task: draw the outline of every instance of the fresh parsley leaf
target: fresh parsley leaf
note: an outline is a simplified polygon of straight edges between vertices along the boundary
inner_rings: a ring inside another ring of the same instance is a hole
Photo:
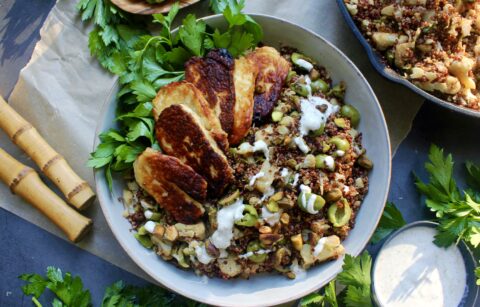
[[[342,266],[343,271],[337,276],[337,280],[346,287],[346,293],[344,303],[348,306],[356,307],[357,306],[372,306],[371,297],[371,273],[372,259],[366,250],[359,257],[353,257],[349,255],[345,256],[343,267]]]
[[[245,32],[242,31],[237,28],[232,32],[231,44],[228,48],[228,51],[233,55],[231,56],[237,57],[241,55],[247,50],[251,48],[254,44],[254,38],[252,34]]]
[[[471,161],[467,161],[466,163],[467,175],[467,183],[470,187],[480,191],[480,166],[475,164]]]
[[[476,284],[480,286],[480,267],[477,267],[475,270],[475,274],[477,278]]]
[[[338,307],[338,304],[336,295],[336,291],[335,280],[333,280],[326,286],[324,290],[325,296],[325,302],[327,302],[328,303],[330,307]]]
[[[309,306],[320,306],[321,303],[324,302],[325,297],[324,296],[319,294],[319,293],[314,292],[302,298],[300,302],[300,306],[304,307]]]
[[[197,21],[195,15],[189,14],[184,19],[182,25],[179,30],[179,35],[180,39],[183,43],[194,55],[199,56],[203,56],[203,49],[204,33],[206,29],[206,23],[202,20]]]
[[[406,223],[400,211],[396,208],[395,204],[391,202],[387,202],[383,213],[378,226],[374,234],[371,239],[371,243],[376,244],[395,230],[400,228],[406,224]]]
[[[33,296],[32,300],[36,305],[40,304],[36,299],[40,297],[48,287],[56,296],[53,302],[53,306],[67,306],[84,307],[91,306],[91,296],[89,290],[84,290],[82,281],[78,276],[74,277],[69,273],[62,274],[60,269],[52,267],[48,267],[47,270],[46,277],[36,274],[24,274],[18,277],[28,283],[21,288],[25,295]]]

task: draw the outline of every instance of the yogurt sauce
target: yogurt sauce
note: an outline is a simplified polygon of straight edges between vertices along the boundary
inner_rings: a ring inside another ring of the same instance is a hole
[[[376,260],[373,277],[375,293],[380,306],[397,307],[423,306],[434,307],[441,306],[454,307],[459,305],[466,288],[466,270],[464,260],[458,247],[452,246],[446,249],[438,247],[433,243],[436,230],[430,227],[418,226],[405,230],[396,236],[384,246]]]

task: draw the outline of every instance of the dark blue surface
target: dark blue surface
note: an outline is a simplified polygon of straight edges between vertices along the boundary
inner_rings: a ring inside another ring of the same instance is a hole
[[[18,275],[28,272],[43,273],[48,265],[53,265],[82,276],[86,288],[91,290],[95,307],[99,306],[106,286],[120,279],[132,284],[145,284],[142,280],[55,236],[0,208],[0,270],[1,274],[0,285],[0,306],[32,306],[29,298],[23,297],[20,288],[22,282],[17,279]],[[463,162],[469,159],[480,164],[480,121],[450,111],[433,104],[428,104],[423,106],[415,120],[412,131],[400,147],[394,160],[391,187],[389,199],[394,202],[402,212],[407,222],[434,217],[425,208],[413,185],[412,170],[424,178],[426,174],[423,167],[430,144],[435,143],[454,155],[457,165],[456,174],[459,179],[464,178]],[[18,77],[19,71],[28,61],[38,36],[38,30],[54,2],[53,0],[0,0],[0,94],[7,96],[11,91]],[[373,254],[378,249],[377,245],[368,247]],[[25,39],[18,40],[20,36]]]
[[[473,111],[473,110],[449,103],[447,103],[443,100],[419,88],[385,64],[383,59],[365,38],[360,30],[355,23],[344,2],[346,0],[337,0],[337,3],[342,14],[346,22],[349,26],[354,34],[366,51],[372,65],[381,75],[389,80],[403,85],[426,99],[451,110],[462,113],[469,116],[480,118],[480,112]]]

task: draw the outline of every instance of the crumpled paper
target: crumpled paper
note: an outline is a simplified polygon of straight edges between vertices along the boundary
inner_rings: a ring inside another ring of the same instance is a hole
[[[41,30],[41,40],[37,43],[30,61],[22,70],[18,81],[9,100],[12,106],[38,129],[43,136],[57,151],[63,155],[80,176],[94,186],[93,171],[85,166],[93,146],[96,125],[101,116],[100,111],[116,82],[116,78],[103,70],[90,56],[88,48],[88,33],[90,29],[82,23],[75,9],[75,1],[60,0],[51,11]],[[261,13],[280,17],[305,27],[318,33],[341,49],[359,68],[369,81],[382,105],[389,127],[393,151],[410,131],[411,123],[423,100],[405,88],[389,82],[376,73],[368,60],[366,54],[345,23],[334,0],[247,0],[246,11],[250,13]],[[109,229],[97,201],[85,214],[94,220],[94,229],[78,246],[124,269],[144,278],[149,279],[130,259],[120,246]],[[13,194],[3,184],[0,188],[0,206],[5,209],[63,238],[62,234],[45,218]],[[32,162],[0,132],[0,146],[24,163],[32,166]],[[208,15],[208,1],[204,1],[180,11],[176,24],[188,13],[195,13],[197,17]]]

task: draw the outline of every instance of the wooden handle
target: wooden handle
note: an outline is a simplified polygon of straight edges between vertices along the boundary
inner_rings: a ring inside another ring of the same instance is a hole
[[[10,187],[12,192],[20,196],[40,211],[61,229],[71,241],[77,242],[91,229],[92,221],[79,213],[69,206],[58,196],[43,183],[38,175],[33,169],[26,166],[16,160],[0,148],[0,180]]]
[[[35,128],[6,103],[6,101],[0,95],[0,128],[4,130],[14,143],[24,151],[32,158],[42,171],[62,192],[69,203],[79,210],[86,209],[94,200],[96,196],[86,181],[82,180],[71,168],[64,158],[53,149],[41,136]]]

